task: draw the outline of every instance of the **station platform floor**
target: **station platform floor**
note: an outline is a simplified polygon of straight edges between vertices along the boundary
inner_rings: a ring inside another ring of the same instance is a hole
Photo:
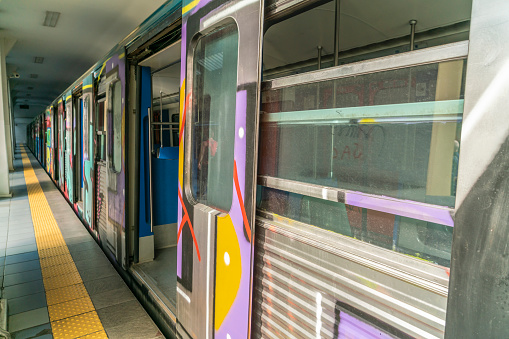
[[[7,300],[8,330],[14,338],[164,338],[160,331],[129,289],[98,245],[90,235],[36,159],[26,147],[18,146],[15,155],[15,171],[10,174],[10,183],[13,197],[0,199],[0,270],[1,298]]]

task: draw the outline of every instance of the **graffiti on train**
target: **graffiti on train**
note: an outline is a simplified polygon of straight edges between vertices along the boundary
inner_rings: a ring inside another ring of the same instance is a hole
[[[339,159],[340,161],[359,160],[367,160],[376,158],[383,152],[385,143],[385,134],[384,127],[380,125],[356,125],[338,126],[333,133],[334,138],[338,141],[334,143],[333,152],[333,159]]]

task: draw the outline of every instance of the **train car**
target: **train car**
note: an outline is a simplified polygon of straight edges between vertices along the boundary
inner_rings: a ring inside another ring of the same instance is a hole
[[[412,338],[504,337],[507,332],[507,215],[506,209],[507,125],[504,113],[509,45],[501,38],[509,32],[509,5],[495,0],[460,0],[427,2],[310,0],[176,0],[167,2],[56,99],[27,129],[29,147],[167,336],[186,338]]]

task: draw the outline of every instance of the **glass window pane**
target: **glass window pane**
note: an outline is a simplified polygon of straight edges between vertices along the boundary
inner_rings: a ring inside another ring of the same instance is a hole
[[[258,200],[258,209],[286,217],[330,231],[358,239],[368,243],[409,255],[446,267],[450,267],[453,228],[448,226],[371,210],[306,196],[265,187],[259,187],[262,196]]]
[[[229,211],[232,202],[235,130],[235,120],[237,76],[238,34],[236,25],[229,24],[201,38],[198,43],[194,55],[193,67],[192,104],[192,189],[194,197],[197,201],[224,211]]]
[[[153,138],[155,153],[158,154],[157,147],[177,147],[179,142],[178,137],[180,105],[180,77],[181,63],[177,62],[171,66],[162,68],[156,72],[152,73],[152,100],[153,118],[154,122],[160,122],[164,125],[153,125]],[[178,117],[175,120],[174,116]]]
[[[95,145],[96,149],[95,150],[95,155],[96,159],[104,161],[106,160],[106,149],[105,126],[105,103],[104,98],[96,104],[96,135],[97,141]]]
[[[122,130],[122,105],[121,86],[121,82],[117,81],[113,86],[113,150],[113,168],[115,172],[120,172],[122,168],[122,160],[121,156],[122,148],[122,138],[121,134]]]
[[[462,117],[465,61],[459,60],[352,77],[317,83],[299,85],[262,93],[262,112],[260,155],[260,174],[321,185],[453,207],[455,198]]]

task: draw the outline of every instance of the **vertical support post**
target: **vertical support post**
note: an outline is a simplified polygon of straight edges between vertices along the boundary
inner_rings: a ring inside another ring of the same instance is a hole
[[[334,66],[339,66],[339,46],[340,24],[340,10],[341,0],[335,0],[335,19],[334,42]],[[334,143],[334,137],[335,129],[333,124],[331,127],[331,145],[330,168],[330,178],[334,177],[333,176],[333,169],[334,161],[333,157],[334,151],[333,153]],[[333,109],[337,106],[336,98],[337,92],[337,86],[336,81],[334,81],[333,90]]]
[[[164,92],[160,91],[160,99],[159,104],[160,108],[159,119],[161,124],[159,128],[160,134],[160,140],[161,146],[160,146],[162,149],[164,144],[163,139],[163,126],[162,121],[163,123],[163,118],[162,113],[163,115],[163,110],[162,99],[163,93]]]
[[[411,25],[410,42],[410,51],[412,51],[414,50],[415,40],[415,29],[417,21],[413,19],[409,21],[410,27]]]
[[[320,70],[321,68],[322,49],[322,46],[317,46],[318,55],[317,60],[317,69]]]
[[[0,41],[0,197],[8,197],[12,196],[10,189],[9,178],[9,170],[13,169],[12,164],[11,129],[10,122],[10,113],[8,99],[8,79],[6,67],[6,56],[16,41],[14,40],[3,38]]]
[[[152,182],[152,159],[153,143],[153,139],[152,135],[153,131],[152,128],[153,124],[153,119],[152,115],[151,108],[148,108],[148,112],[149,126],[148,130],[149,146],[148,154],[149,170],[148,176],[149,178],[149,185],[148,190],[149,188],[150,210],[150,229],[152,233],[153,231],[153,215]]]
[[[334,41],[334,66],[338,66],[339,64],[339,44],[340,24],[340,1],[342,0],[335,0],[335,20]]]

